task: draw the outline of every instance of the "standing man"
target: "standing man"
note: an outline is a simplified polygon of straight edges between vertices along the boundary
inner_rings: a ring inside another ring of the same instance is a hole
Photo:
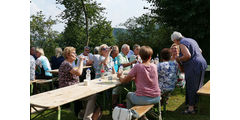
[[[123,44],[121,49],[121,53],[119,53],[118,57],[120,65],[124,66],[123,67],[123,70],[129,70],[130,69],[132,64],[138,62],[135,60],[131,62],[129,62],[127,55],[128,54],[130,49],[129,45],[125,44]]]

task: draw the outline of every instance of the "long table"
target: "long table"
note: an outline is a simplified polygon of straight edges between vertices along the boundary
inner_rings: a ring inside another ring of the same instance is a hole
[[[196,92],[199,94],[206,95],[210,95],[210,80]]]
[[[59,69],[55,69],[53,70],[49,70],[46,72],[55,73],[57,74],[59,71]],[[91,66],[83,66],[83,69],[93,67]],[[77,69],[79,67],[74,67],[74,69]]]
[[[112,74],[113,80],[110,81],[106,79],[100,79],[102,78],[95,79],[90,81],[90,85],[86,86],[85,87],[84,83],[80,83],[73,85],[57,89],[49,91],[31,96],[30,97],[30,107],[34,109],[39,108],[43,108],[44,111],[48,109],[58,108],[58,120],[60,120],[61,116],[61,110],[60,106],[89,96],[106,90],[114,87],[120,84],[119,80],[118,82],[117,74]],[[129,71],[124,71],[124,75],[125,75],[130,71],[128,70]]]

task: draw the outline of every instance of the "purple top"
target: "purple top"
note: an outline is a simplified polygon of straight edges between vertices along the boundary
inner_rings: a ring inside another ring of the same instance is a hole
[[[76,75],[71,74],[70,72],[73,68],[72,64],[65,60],[66,61],[63,61],[59,68],[59,87],[64,87],[72,85],[79,83],[79,77]]]
[[[194,76],[195,74],[199,74],[202,72],[200,71],[205,71],[206,67],[207,69],[207,65],[206,61],[202,55],[202,54],[198,45],[196,41],[190,38],[183,38],[180,40],[180,44],[181,44],[185,45],[188,49],[191,55],[191,56],[190,60],[189,60],[185,62],[183,62],[184,71],[186,75],[190,77],[190,76]],[[180,56],[182,56],[181,50],[180,52]]]
[[[130,77],[135,77],[135,80],[136,90],[135,92],[137,96],[141,96],[156,97],[160,96],[160,91],[161,93],[158,83],[158,77],[157,66],[155,64],[151,64],[148,66],[146,66],[142,64],[136,64],[129,73],[128,75],[132,76]]]

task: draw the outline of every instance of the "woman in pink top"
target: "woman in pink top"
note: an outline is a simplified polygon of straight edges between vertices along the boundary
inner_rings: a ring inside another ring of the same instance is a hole
[[[130,108],[134,106],[135,105],[145,105],[159,103],[161,94],[158,84],[158,77],[157,66],[154,64],[150,63],[153,52],[152,48],[148,46],[142,46],[139,53],[141,58],[143,62],[140,64],[136,64],[132,69],[127,76],[123,77],[122,76],[121,77],[122,73],[118,73],[118,76],[121,83],[126,83],[132,81],[130,80],[134,80],[136,87],[136,91],[134,92],[129,92],[127,95],[127,108]]]

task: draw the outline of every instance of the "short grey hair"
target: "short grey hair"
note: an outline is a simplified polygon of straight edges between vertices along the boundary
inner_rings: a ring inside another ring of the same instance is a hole
[[[171,35],[171,39],[172,41],[177,40],[179,40],[184,37],[182,35],[180,32],[174,31]]]
[[[94,54],[99,54],[99,48],[101,47],[97,46],[94,48]]]
[[[121,48],[121,50],[128,47],[129,48],[131,47],[127,44],[123,44]]]

